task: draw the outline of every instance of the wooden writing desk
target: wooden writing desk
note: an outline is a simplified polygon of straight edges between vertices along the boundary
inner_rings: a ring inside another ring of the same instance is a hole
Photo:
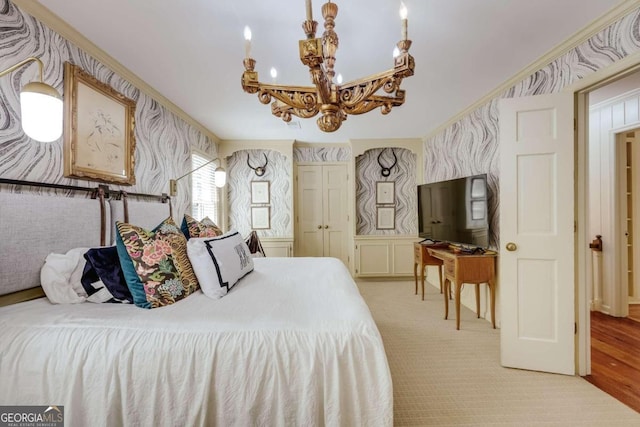
[[[418,279],[417,268],[420,264],[420,277],[422,289],[422,300],[424,300],[424,292],[425,294],[424,284],[426,275],[425,272],[425,267],[428,265],[434,265],[438,267],[440,290],[441,294],[443,291],[443,277],[442,272],[443,260],[434,257],[429,253],[428,248],[431,246],[415,242],[414,245],[414,268],[415,290],[416,296],[418,292]]]
[[[444,265],[444,273],[445,277],[444,286],[445,314],[445,319],[448,319],[448,296],[451,283],[454,284],[455,303],[456,315],[456,329],[460,330],[460,296],[463,283],[476,284],[476,308],[478,319],[480,315],[479,284],[486,283],[490,292],[490,307],[493,327],[495,330],[495,264],[496,254],[469,255],[461,254],[457,254],[448,249],[438,248],[429,248],[428,250],[431,256],[442,261]]]

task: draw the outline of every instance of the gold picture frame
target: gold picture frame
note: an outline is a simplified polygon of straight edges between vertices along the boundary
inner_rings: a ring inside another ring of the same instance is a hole
[[[376,204],[379,205],[391,204],[395,204],[395,181],[376,181]]]
[[[271,228],[270,221],[270,206],[251,206],[251,226],[252,230],[265,230]]]
[[[64,74],[64,177],[78,178],[123,185],[135,185],[134,167],[135,163],[135,138],[134,131],[135,101],[126,97],[73,64],[65,62]]]
[[[376,206],[376,230],[395,230],[395,206]]]
[[[270,181],[251,181],[251,204],[270,204]]]

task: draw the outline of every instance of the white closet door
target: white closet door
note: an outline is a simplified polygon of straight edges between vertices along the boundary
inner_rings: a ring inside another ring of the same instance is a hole
[[[297,169],[297,207],[298,233],[296,237],[297,245],[297,256],[321,257],[326,256],[339,258],[347,265],[348,260],[347,247],[347,165],[299,165]]]

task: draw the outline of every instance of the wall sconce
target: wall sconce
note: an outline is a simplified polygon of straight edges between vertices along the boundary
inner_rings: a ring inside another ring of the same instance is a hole
[[[38,62],[40,82],[31,82],[24,85],[20,93],[21,115],[21,126],[26,135],[35,140],[42,142],[51,142],[57,140],[62,135],[63,115],[63,103],[62,98],[57,90],[43,81],[43,64],[41,60],[35,57],[30,57],[0,72],[0,77],[13,71],[31,62]]]
[[[213,162],[221,160],[218,157],[201,165],[195,169],[175,179],[171,179],[169,184],[170,188],[170,196],[175,196],[177,193],[177,181],[185,177],[190,175],[203,167],[208,165]],[[215,185],[219,188],[223,187],[226,183],[226,174],[225,169],[218,165],[214,172]]]

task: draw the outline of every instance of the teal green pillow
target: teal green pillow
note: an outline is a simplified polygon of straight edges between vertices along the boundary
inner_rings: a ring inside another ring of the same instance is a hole
[[[116,245],[118,256],[126,283],[133,298],[133,303],[138,307],[150,309],[152,305],[149,301],[142,281],[136,270],[134,263],[128,252],[120,233],[120,229],[117,225],[116,230]],[[153,233],[160,231],[168,232],[181,233],[170,216],[152,230]]]
[[[127,251],[119,232],[116,232],[116,246],[118,255],[125,280],[133,298],[133,303],[138,307],[150,309],[151,305],[147,300],[143,285],[136,271],[133,263]]]

